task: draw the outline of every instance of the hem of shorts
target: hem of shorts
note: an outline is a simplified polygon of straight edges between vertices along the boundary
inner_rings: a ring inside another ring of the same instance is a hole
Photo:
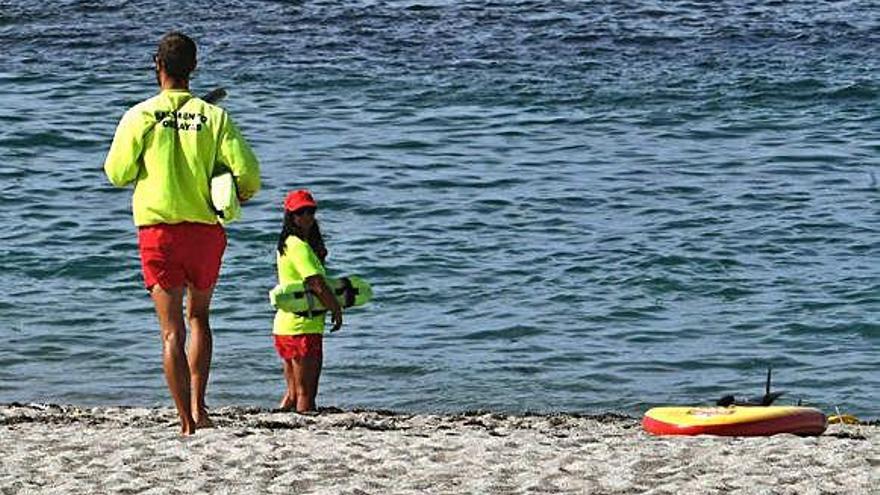
[[[191,284],[185,280],[182,284],[178,285],[171,285],[167,286],[159,282],[155,283],[151,285],[144,284],[144,287],[147,292],[152,292],[153,288],[158,285],[160,287],[164,290],[167,291],[171,289],[182,288],[186,288]],[[214,282],[206,286],[202,287],[192,284],[195,289],[201,291],[207,290],[216,286],[216,280]]]
[[[135,223],[135,225],[138,229],[166,225],[194,224],[211,226],[216,225],[223,227],[223,225],[218,219],[213,222],[209,222],[200,220],[186,219],[185,220],[165,221],[161,221],[141,224]]]

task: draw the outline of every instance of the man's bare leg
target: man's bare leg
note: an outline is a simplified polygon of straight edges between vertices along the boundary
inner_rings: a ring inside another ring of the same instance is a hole
[[[192,416],[190,397],[190,372],[185,351],[186,329],[183,319],[182,308],[183,288],[174,288],[166,290],[157,285],[152,288],[151,293],[160,327],[163,350],[163,368],[169,390],[177,409],[181,424],[181,435],[192,435],[196,429],[196,423]]]
[[[205,401],[206,389],[209,377],[213,347],[213,341],[209,321],[209,309],[214,287],[202,290],[189,286],[187,292],[187,318],[190,326],[191,334],[188,350],[191,396],[191,409],[193,418],[198,428],[203,428],[212,426],[207,410]]]

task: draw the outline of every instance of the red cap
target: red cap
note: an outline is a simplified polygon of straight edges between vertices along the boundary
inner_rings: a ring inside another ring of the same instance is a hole
[[[317,208],[317,204],[308,190],[302,189],[294,191],[288,193],[284,202],[284,207],[286,211],[295,211],[301,208],[308,207]]]

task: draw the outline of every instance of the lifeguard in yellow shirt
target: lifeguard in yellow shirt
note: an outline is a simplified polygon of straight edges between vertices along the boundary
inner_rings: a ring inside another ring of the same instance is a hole
[[[157,81],[161,89],[160,93],[132,107],[121,119],[104,165],[107,177],[117,187],[134,184],[132,208],[136,226],[145,285],[154,302],[162,337],[164,374],[179,415],[183,435],[193,434],[197,428],[211,426],[205,404],[205,395],[212,355],[212,336],[209,324],[210,303],[226,244],[226,235],[211,204],[209,181],[221,169],[231,171],[242,203],[252,197],[260,188],[259,165],[254,154],[225,110],[190,94],[189,78],[196,65],[196,44],[182,33],[170,32],[161,39],[154,58]],[[186,346],[186,326],[183,315],[183,299],[186,290],[186,316],[191,332],[188,353]]]

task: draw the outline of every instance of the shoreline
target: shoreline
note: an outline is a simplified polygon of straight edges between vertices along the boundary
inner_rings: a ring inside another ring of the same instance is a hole
[[[440,415],[326,408],[316,417],[249,407],[221,407],[210,411],[215,425],[183,439],[173,408],[117,407],[79,407],[68,404],[0,404],[0,494],[20,493],[124,492],[133,493],[338,493],[354,494],[405,493],[720,493],[877,493],[880,479],[880,427],[876,425],[831,425],[821,437],[778,435],[770,437],[654,437],[643,432],[639,419],[616,414],[583,415],[561,414],[511,415],[480,411]]]

